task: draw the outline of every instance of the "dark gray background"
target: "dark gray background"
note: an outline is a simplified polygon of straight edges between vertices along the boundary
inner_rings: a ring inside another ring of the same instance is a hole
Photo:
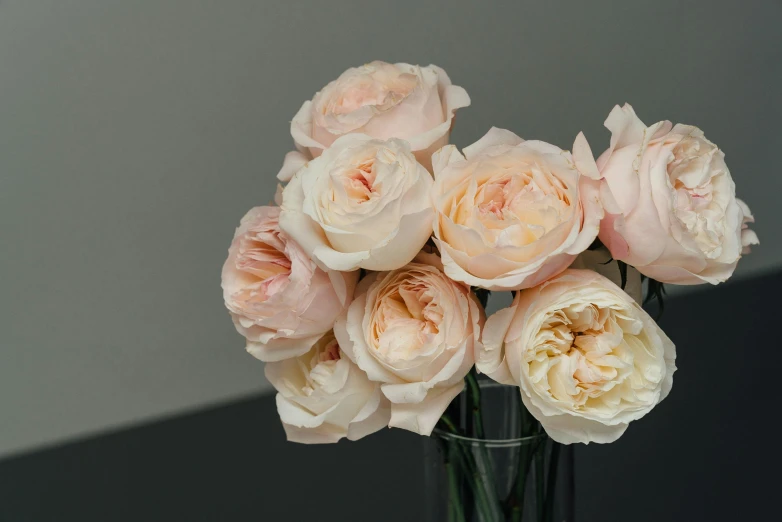
[[[666,118],[698,125],[724,149],[740,193],[755,212],[761,246],[741,264],[737,277],[767,272],[782,263],[782,246],[776,241],[782,180],[779,170],[782,62],[782,4],[775,0],[537,1],[392,1],[0,0],[0,454],[9,454],[264,391],[261,366],[245,353],[221,303],[219,272],[234,226],[249,207],[270,201],[278,168],[291,145],[288,122],[303,101],[346,68],[375,59],[440,65],[470,93],[474,105],[459,112],[452,142],[464,147],[494,125],[568,148],[578,131],[584,130],[597,154],[609,143],[602,122],[614,104],[629,101],[647,123]],[[681,370],[672,396],[685,393],[690,375]],[[682,345],[679,350],[707,348]]]

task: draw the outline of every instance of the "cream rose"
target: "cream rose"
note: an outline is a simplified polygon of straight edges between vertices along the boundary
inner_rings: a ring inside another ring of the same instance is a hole
[[[281,226],[320,266],[348,272],[360,268],[372,270],[391,270],[401,267],[413,259],[431,235],[433,211],[430,200],[430,189],[433,181],[428,171],[415,160],[406,142],[394,139],[383,141],[359,134],[350,134],[340,138],[320,156],[299,171],[283,191]]]
[[[758,237],[745,225],[754,221],[748,207],[735,197],[735,186],[724,160],[724,154],[695,127],[662,121],[648,127],[637,117],[630,105],[616,106],[604,124],[612,133],[610,148],[598,159],[598,166],[604,179],[604,203],[607,214],[601,225],[600,238],[615,258],[634,266],[642,273],[661,282],[680,284],[718,283],[727,280],[732,274],[743,252],[748,251],[749,245],[758,243]]]
[[[295,358],[265,364],[265,375],[277,391],[276,401],[279,414],[289,441],[311,444],[318,443],[333,443],[343,438],[357,440],[387,426],[390,414],[387,399],[383,396],[377,383],[371,382],[357,366],[345,356],[330,330],[306,353]]]
[[[599,176],[588,145],[581,133],[576,140],[573,155],[554,146],[540,141],[524,141],[510,131],[492,128],[482,139],[465,149],[463,156],[453,145],[446,146],[432,156],[435,179],[432,195],[436,213],[434,232],[446,272],[452,279],[491,290],[511,290],[531,287],[562,271],[595,240],[603,213],[599,200]]]
[[[523,403],[553,439],[561,443],[589,442],[608,443],[620,437],[630,422],[644,416],[670,392],[675,366],[675,347],[647,313],[628,295],[606,278],[592,271],[570,269],[537,287],[519,292],[510,307],[493,314],[486,322],[476,363],[477,368],[499,382],[519,386]]]
[[[251,209],[242,219],[229,249],[229,254],[222,270],[222,285],[225,304],[231,314],[237,330],[247,339],[247,351],[262,361],[275,361],[304,354],[327,331],[331,329],[336,318],[349,304],[357,281],[358,273],[349,274],[321,270],[307,257],[306,253],[279,228],[279,207],[262,206]]]
[[[373,381],[381,383],[381,390],[391,403],[391,418],[388,426],[406,429],[424,435],[429,435],[450,402],[463,388],[463,379],[474,364],[474,349],[478,345],[483,312],[467,286],[449,280],[442,271],[437,255],[422,253],[411,264],[392,272],[371,274],[359,284],[356,298],[346,313],[338,319],[334,331],[342,349]]]
[[[340,136],[351,133],[363,133],[379,139],[399,138],[409,142],[419,161],[429,169],[431,153],[447,143],[455,111],[470,104],[469,96],[463,88],[453,85],[444,70],[433,65],[422,67],[401,63],[395,64],[376,61],[363,66],[349,69],[317,93],[311,101],[305,101],[291,123],[291,133],[298,150],[288,154],[278,177],[282,181],[288,181],[306,161],[318,156]]]

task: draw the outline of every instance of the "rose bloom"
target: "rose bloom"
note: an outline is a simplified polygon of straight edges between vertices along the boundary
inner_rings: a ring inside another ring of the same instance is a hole
[[[470,104],[470,99],[463,87],[453,86],[445,71],[436,66],[421,67],[402,63],[390,64],[379,60],[363,66],[349,69],[317,93],[311,101],[305,101],[291,123],[291,133],[298,150],[288,154],[278,177],[281,181],[288,181],[298,169],[310,159],[318,156],[340,136],[351,133],[363,133],[379,139],[399,138],[409,142],[419,161],[429,169],[431,154],[447,143],[455,111]]]
[[[367,377],[353,362],[346,358],[330,330],[307,352],[295,358],[265,364],[265,375],[277,391],[276,401],[279,414],[289,441],[310,444],[336,442],[342,438],[356,440],[384,428],[388,423],[390,414],[388,402],[382,394],[378,384],[370,381]]]
[[[431,235],[433,210],[430,201],[430,189],[433,181],[428,171],[416,161],[406,142],[394,139],[383,141],[359,134],[351,134],[340,138],[320,156],[298,172],[283,191],[281,226],[320,266],[336,270],[347,271],[363,268],[371,270],[391,270],[401,267],[413,259]]]
[[[561,443],[589,442],[608,443],[620,437],[630,422],[644,416],[670,392],[675,366],[675,347],[647,313],[628,295],[606,278],[592,271],[570,269],[536,287],[519,292],[510,307],[501,310],[489,317],[483,330],[482,347],[476,356],[476,368],[499,382],[519,386],[523,403],[554,440]]]
[[[595,240],[603,213],[599,199],[599,175],[585,139],[581,133],[575,142],[573,155],[554,146],[540,141],[525,141],[509,131],[492,128],[482,139],[465,149],[463,156],[453,145],[446,146],[432,156],[435,179],[432,196],[436,214],[434,232],[446,272],[452,279],[491,290],[511,290],[531,287],[562,271]]]
[[[307,257],[306,253],[279,228],[279,207],[263,206],[251,209],[242,219],[229,249],[229,254],[222,270],[222,285],[225,303],[237,329],[247,340],[247,351],[262,361],[275,361],[304,354],[327,331],[331,329],[335,319],[348,305],[353,294],[358,275],[321,270]]]
[[[442,271],[438,256],[421,252],[413,262],[400,269],[385,273],[373,273],[360,282],[357,296],[345,314],[338,319],[334,331],[345,354],[367,373],[371,380],[380,383],[382,392],[391,401],[391,417],[389,426],[405,429],[428,436],[451,401],[463,388],[463,379],[474,364],[474,350],[478,343],[483,316],[483,311],[468,287],[450,280]]]
[[[724,160],[724,154],[695,127],[662,121],[648,127],[637,117],[630,105],[616,106],[604,124],[612,133],[610,148],[598,159],[598,166],[603,177],[606,217],[601,225],[600,238],[615,258],[627,262],[649,277],[662,282],[680,284],[721,283],[731,276],[742,254],[748,252],[749,245],[758,243],[758,237],[745,225],[754,221],[748,207],[735,197],[735,186]]]

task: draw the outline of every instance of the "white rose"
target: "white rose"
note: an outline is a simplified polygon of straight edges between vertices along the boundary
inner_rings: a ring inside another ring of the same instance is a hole
[[[346,313],[339,318],[334,328],[335,334],[345,352],[373,381],[381,383],[382,392],[391,401],[391,419],[388,426],[402,428],[424,435],[429,435],[450,402],[463,389],[464,379],[474,362],[474,350],[478,343],[484,313],[467,286],[450,280],[442,271],[437,255],[421,253],[411,264],[392,272],[371,274],[359,283],[356,299]]]
[[[318,156],[340,136],[351,133],[363,133],[379,139],[399,138],[409,142],[419,162],[429,168],[432,153],[447,143],[455,111],[470,104],[469,96],[463,88],[453,85],[444,70],[436,66],[421,67],[403,63],[391,64],[380,61],[375,61],[363,66],[349,69],[317,93],[311,101],[306,101],[292,120],[291,133],[298,150],[288,154],[278,177],[282,181],[288,181],[306,161]]]
[[[336,442],[342,438],[357,440],[387,426],[390,413],[387,401],[380,391],[378,384],[371,382],[363,372],[343,354],[333,334],[330,330],[306,353],[296,358],[266,364],[265,375],[278,392],[276,399],[278,411],[289,441],[311,444]]]
[[[430,200],[431,176],[425,168],[417,163],[406,142],[393,139],[385,141],[358,134],[350,134],[337,139],[330,148],[299,171],[284,189],[280,225],[320,266],[342,271],[350,271],[362,268],[373,270],[391,270],[401,267],[414,258],[431,235],[433,211]]]
[[[675,347],[653,320],[632,298],[606,278],[592,271],[570,269],[538,286],[519,292],[510,307],[501,310],[489,317],[483,330],[482,347],[476,355],[476,368],[500,382],[519,386],[523,403],[554,440],[561,443],[589,442],[608,443],[620,437],[630,422],[644,416],[670,392],[675,366]]]
[[[451,144],[433,155],[435,179],[432,195],[436,213],[434,232],[446,272],[452,279],[490,290],[511,290],[531,287],[562,271],[595,240],[603,213],[599,200],[599,175],[583,134],[577,138],[573,154],[541,141],[524,141],[510,131],[492,128],[482,139],[464,150],[464,156]]]

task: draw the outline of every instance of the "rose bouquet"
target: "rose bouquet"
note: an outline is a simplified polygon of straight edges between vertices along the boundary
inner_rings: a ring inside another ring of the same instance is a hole
[[[747,206],[735,196],[735,187],[722,152],[695,127],[663,121],[647,127],[628,105],[613,108],[604,125],[613,133],[608,148],[596,161],[583,133],[577,136],[570,151],[495,128],[462,150],[447,143],[456,111],[471,104],[467,93],[440,68],[376,62],[348,70],[304,103],[292,119],[291,132],[296,148],[284,157],[276,205],[251,208],[237,229],[221,274],[225,303],[251,354],[266,363],[265,374],[277,391],[277,408],[289,441],[323,443],[358,439],[389,426],[443,439],[486,440],[486,404],[480,395],[490,378],[521,400],[511,418],[517,439],[543,440],[514,454],[511,486],[491,485],[493,469],[503,464],[484,447],[457,448],[440,445],[450,489],[444,517],[454,521],[520,519],[551,520],[558,444],[612,442],[669,394],[675,369],[675,346],[640,304],[643,283],[649,299],[662,298],[663,284],[721,283],[731,276],[742,254],[759,240],[747,226],[753,219]],[[512,292],[512,303],[487,318],[484,310],[490,292]],[[538,507],[524,508],[528,488],[533,488]],[[536,465],[537,487],[526,478]]]

